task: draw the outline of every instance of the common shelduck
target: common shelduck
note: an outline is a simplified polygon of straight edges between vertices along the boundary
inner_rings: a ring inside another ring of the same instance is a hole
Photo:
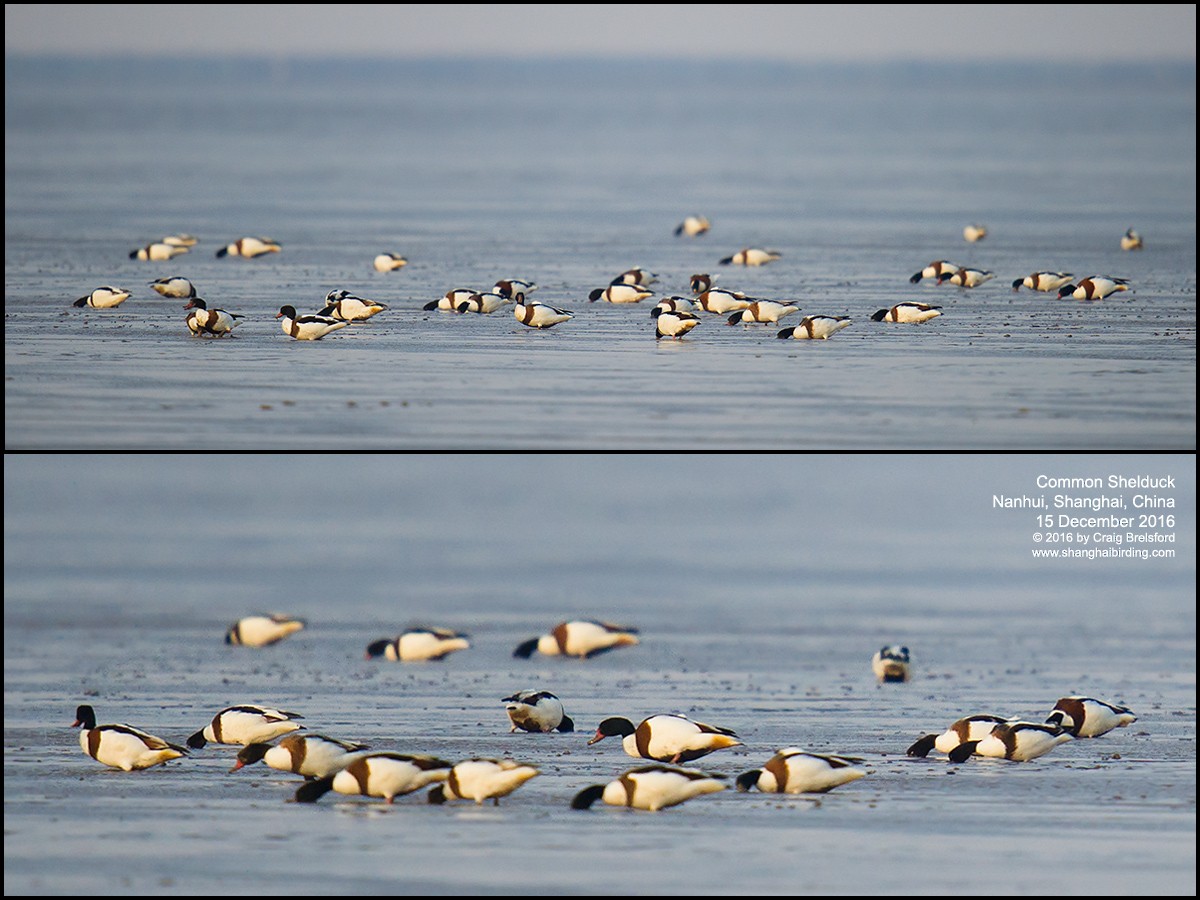
[[[532,282],[519,279],[513,279],[501,279],[496,282],[493,289],[495,292],[505,297],[512,298],[519,292],[527,295],[537,290],[539,286]]]
[[[534,300],[530,300],[521,292],[517,292],[514,296],[515,305],[514,310],[514,316],[520,323],[532,328],[544,329],[569,320],[574,317],[574,313],[567,310],[554,307]]]
[[[1067,284],[1060,288],[1058,294],[1059,300],[1069,296],[1079,300],[1094,300],[1103,299],[1114,293],[1129,290],[1128,279],[1111,277],[1091,276],[1080,281],[1077,285]]]
[[[663,311],[656,317],[656,340],[668,337],[677,339],[682,337],[699,324],[701,320],[699,316],[694,313],[685,312]]]
[[[1126,251],[1139,250],[1143,250],[1143,240],[1139,233],[1130,227],[1122,237],[1120,243],[1121,249]]]
[[[458,305],[457,312],[462,313],[470,313],[489,314],[501,308],[510,303],[514,302],[511,296],[507,297],[497,292],[492,291],[473,294],[472,296]]]
[[[603,300],[616,304],[635,303],[652,296],[654,292],[641,285],[617,282],[610,285],[606,288],[593,290],[588,295],[591,302]]]
[[[703,216],[688,215],[675,229],[674,233],[676,237],[682,235],[691,237],[703,234],[710,230],[711,224],[707,218]]]
[[[919,282],[924,278],[938,279],[944,273],[952,273],[956,271],[960,268],[957,264],[944,260],[937,260],[930,263],[921,270],[910,277],[910,282],[914,284]]]
[[[328,776],[342,769],[361,752],[369,749],[367,745],[339,740],[318,734],[289,734],[274,745],[263,742],[248,743],[238,752],[235,765],[229,771],[234,772],[246,766],[262,761],[268,766],[277,770],[298,774],[310,779]]]
[[[153,290],[165,297],[180,298],[190,298],[196,296],[196,288],[189,280],[180,276],[172,276],[158,279],[149,283]]]
[[[237,256],[252,258],[270,253],[277,253],[281,251],[281,245],[277,242],[268,238],[256,237],[244,237],[234,241],[219,249],[215,254],[219,259],[228,256]]]
[[[837,316],[813,315],[804,317],[797,326],[793,326],[782,329],[777,334],[777,338],[806,339],[827,339],[838,331],[849,326],[851,322],[850,316]]]
[[[946,731],[940,734],[930,734],[922,736],[906,750],[906,756],[925,758],[929,752],[935,749],[942,753],[948,754],[962,743],[969,742],[977,742],[988,736],[997,724],[1004,724],[1014,720],[990,714],[977,714],[961,718],[953,723]]]
[[[678,805],[700,795],[718,792],[728,787],[722,780],[726,776],[707,774],[702,772],[659,765],[650,765],[628,770],[607,785],[594,785],[580,791],[572,800],[571,807],[578,810],[589,809],[598,799],[611,806],[635,808],[652,812]]]
[[[307,314],[298,316],[294,307],[290,305],[284,305],[275,317],[282,319],[281,326],[283,333],[297,340],[318,340],[331,332],[348,326],[349,322],[318,314]]]
[[[775,251],[770,251],[758,248],[745,248],[729,257],[719,260],[720,264],[732,264],[752,266],[760,266],[781,258],[781,254]]]
[[[183,308],[190,311],[185,322],[192,334],[198,336],[222,336],[230,333],[243,317],[239,314],[235,314],[219,308],[208,308],[206,302],[201,298],[193,298]]]
[[[469,648],[470,644],[467,635],[450,629],[437,627],[414,627],[406,630],[394,639],[378,639],[366,647],[366,659],[381,657],[391,661],[412,662],[438,660],[442,660],[451,653]]]
[[[208,742],[245,745],[257,742],[267,742],[279,736],[304,729],[294,720],[304,718],[293,712],[287,712],[276,709],[247,704],[229,707],[217,713],[209,724],[188,738],[187,745],[194,749],[202,748]]]
[[[1077,696],[1071,696],[1060,699],[1045,722],[1048,725],[1061,727],[1076,738],[1091,738],[1100,736],[1119,727],[1124,727],[1137,721],[1137,717],[1127,708],[1111,704],[1092,698]]]
[[[80,734],[80,746],[85,754],[108,766],[128,771],[145,769],[187,755],[186,749],[126,724],[109,724],[97,726],[94,708],[89,705],[79,705],[76,711],[76,719],[72,727],[82,727]]]
[[[595,734],[587,743],[591,745],[611,736],[621,736],[623,749],[629,756],[676,764],[695,760],[717,750],[742,745],[734,731],[691,720],[680,714],[658,714],[645,719],[636,728],[629,719],[618,717],[607,718],[600,723]]]
[[[499,805],[499,799],[510,794],[527,781],[539,774],[539,770],[531,765],[507,759],[473,758],[458,763],[453,766],[444,782],[434,787],[427,798],[430,803],[437,804],[456,799],[474,800],[478,805],[491,798],[494,805]]]
[[[177,246],[190,248],[198,243],[198,239],[190,234],[181,233],[162,237],[160,242],[173,246]]]
[[[1061,743],[1072,739],[1072,735],[1061,728],[1026,722],[1008,722],[995,725],[988,736],[978,741],[965,741],[948,753],[951,762],[960,763],[969,758],[972,754],[1015,761],[1028,761],[1044,755]]]
[[[896,645],[888,645],[875,652],[872,658],[872,669],[877,679],[881,682],[907,682],[910,677],[909,663],[910,659],[908,647]]]
[[[380,272],[387,272],[399,270],[408,264],[407,258],[395,253],[383,253],[376,256],[373,261],[373,267]]]
[[[672,296],[659,301],[651,311],[651,317],[656,318],[664,312],[684,312],[691,313],[696,311],[697,307],[691,300],[686,298],[677,296]]]
[[[904,323],[921,323],[941,315],[941,307],[915,302],[904,302],[887,309],[882,309],[872,314],[871,319],[877,322],[884,321]]]
[[[348,322],[364,321],[379,313],[387,310],[388,306],[375,301],[358,297],[345,289],[328,292],[326,299],[326,306],[317,314]]]
[[[780,318],[793,313],[799,312],[799,307],[794,304],[765,300],[754,300],[744,309],[736,311],[727,319],[727,325],[762,323],[773,323],[777,324]]]
[[[547,733],[552,731],[567,732],[574,732],[574,722],[565,712],[561,700],[555,695],[547,691],[524,690],[502,699],[506,704],[506,712],[512,724],[510,733],[518,731]]]
[[[736,779],[737,790],[744,792],[755,786],[762,792],[787,793],[823,793],[841,785],[864,777],[868,773],[854,766],[862,759],[849,757],[811,753],[795,747],[782,748],[765,763],[763,767],[745,772]]]
[[[80,298],[73,302],[73,307],[112,308],[118,306],[131,296],[131,292],[122,288],[103,286],[95,289],[90,294]]]
[[[693,294],[700,294],[711,289],[719,276],[705,273],[693,274],[690,279],[690,289]]]
[[[963,235],[965,240],[972,243],[977,242],[985,238],[989,232],[985,225],[971,224],[963,228]]]
[[[160,242],[156,242],[129,252],[129,258],[141,260],[160,261],[171,259],[176,256],[189,252],[189,247]]]
[[[588,620],[572,620],[558,623],[548,634],[522,642],[513,652],[514,657],[528,659],[536,651],[549,656],[562,655],[580,658],[589,658],[616,648],[638,644],[637,629],[611,623]]]
[[[427,311],[436,310],[457,312],[457,306],[479,292],[472,289],[459,288],[447,291],[444,295],[435,300],[426,303],[422,309]]]
[[[708,312],[722,314],[746,309],[755,300],[740,292],[714,288],[710,288],[696,295],[696,302],[699,307]]]
[[[621,284],[645,287],[658,281],[658,275],[640,267],[634,267],[629,269],[612,279],[609,285],[621,285]]]
[[[940,284],[946,281],[957,286],[968,288],[973,288],[994,278],[995,274],[990,271],[972,268],[960,268],[954,272],[940,274],[937,279],[937,283]]]
[[[307,623],[304,619],[280,613],[248,615],[234,623],[228,630],[225,636],[225,644],[259,647],[271,645],[305,628]]]
[[[1033,290],[1045,292],[1056,291],[1064,285],[1070,282],[1074,277],[1072,273],[1042,271],[1033,273],[1021,279],[1014,280],[1012,284],[1014,291],[1018,291],[1023,286]]]
[[[295,802],[312,803],[331,790],[341,794],[382,798],[391,805],[396,797],[411,793],[435,782],[444,781],[451,773],[451,763],[428,755],[412,755],[386,751],[355,754],[345,766],[335,773],[318,778],[301,786],[294,796]]]

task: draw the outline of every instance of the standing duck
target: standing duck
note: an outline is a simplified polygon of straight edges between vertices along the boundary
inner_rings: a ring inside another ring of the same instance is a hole
[[[395,797],[411,793],[434,782],[443,781],[450,775],[451,767],[450,762],[426,755],[410,755],[387,751],[356,754],[348,764],[335,773],[321,777],[300,787],[294,797],[295,802],[308,803],[315,802],[331,789],[345,795],[357,795],[382,798],[391,805]]]
[[[529,294],[538,289],[538,285],[532,282],[519,279],[499,279],[494,286],[494,291],[504,297],[512,298],[518,293]]]
[[[639,267],[634,267],[629,269],[612,279],[609,285],[617,285],[621,284],[645,287],[656,282],[658,278],[657,274],[650,272],[643,268]]]
[[[758,248],[746,248],[730,256],[720,260],[719,263],[724,265],[731,264],[754,266],[760,266],[781,258],[781,254],[775,251],[770,251]]]
[[[456,312],[459,305],[468,300],[478,292],[472,289],[452,289],[437,299],[424,304],[422,308],[426,311],[439,310]]]
[[[1077,738],[1089,738],[1098,737],[1120,727],[1125,727],[1137,721],[1137,717],[1127,708],[1111,704],[1092,698],[1077,696],[1071,696],[1060,699],[1047,719],[1045,724],[1062,728]]]
[[[950,751],[948,755],[951,762],[960,763],[968,759],[972,754],[1015,761],[1028,761],[1043,756],[1059,744],[1072,739],[1070,733],[1058,727],[1025,722],[1008,722],[995,725],[988,736],[978,741],[967,741]]]
[[[636,727],[627,718],[613,717],[601,721],[594,737],[587,742],[591,745],[611,736],[621,736],[623,748],[628,756],[678,764],[697,759],[717,750],[742,745],[734,731],[693,721],[680,714],[658,714],[645,719]]]
[[[228,630],[225,636],[225,644],[261,647],[276,643],[306,627],[306,620],[280,613],[248,615],[234,623]]]
[[[895,645],[890,645],[882,648],[872,656],[872,668],[876,677],[881,683],[890,682],[906,682],[910,679],[909,662],[909,652],[907,647]]]
[[[340,321],[352,322],[357,321],[364,321],[379,313],[388,309],[387,305],[358,297],[343,289],[329,292],[326,298],[326,307],[321,310],[319,315],[331,317]]]
[[[157,279],[149,284],[156,292],[165,297],[180,298],[192,298],[196,296],[196,290],[193,284],[187,279],[180,276],[172,276]]]
[[[1064,285],[1070,282],[1074,276],[1070,273],[1041,271],[1032,273],[1022,279],[1015,279],[1012,284],[1014,291],[1018,291],[1023,286],[1033,290],[1045,292],[1056,291]]]
[[[478,805],[491,798],[494,805],[499,805],[499,799],[510,794],[527,781],[539,774],[539,770],[533,766],[506,759],[473,758],[459,762],[452,767],[444,783],[434,787],[427,798],[430,803],[438,804],[457,799],[474,800]]]
[[[631,646],[639,643],[636,629],[610,623],[586,620],[574,620],[557,623],[549,634],[523,641],[514,651],[513,657],[528,659],[535,650],[548,656],[565,655],[585,659],[622,646]]]
[[[103,286],[95,289],[89,294],[74,301],[73,307],[112,308],[118,306],[131,296],[131,292],[122,288]]]
[[[602,299],[614,304],[635,303],[653,295],[653,292],[641,285],[622,282],[616,282],[603,289],[595,289],[589,293],[589,301],[594,302]]]
[[[277,253],[281,251],[281,245],[269,238],[253,237],[244,237],[234,241],[219,249],[215,254],[218,259],[228,256],[239,256],[247,258],[252,258],[271,253]]]
[[[814,315],[804,317],[798,325],[782,329],[777,334],[777,338],[786,339],[827,339],[838,331],[850,325],[852,319],[848,316],[837,316]]]
[[[385,272],[396,271],[408,264],[407,259],[400,255],[395,253],[383,253],[376,256],[373,261],[373,266],[377,272]]]
[[[97,726],[94,708],[89,705],[79,705],[76,711],[76,719],[72,727],[81,727],[80,746],[85,754],[108,766],[121,769],[127,772],[144,769],[187,755],[188,750],[126,724],[110,724]]]
[[[435,628],[414,627],[407,630],[394,639],[380,639],[369,644],[366,649],[366,659],[382,657],[391,661],[414,662],[436,660],[442,660],[451,653],[469,648],[470,644],[467,635],[445,628]]]
[[[466,300],[458,304],[456,311],[460,313],[468,313],[489,314],[501,308],[510,303],[514,302],[511,296],[506,296],[496,291],[476,293]]]
[[[727,785],[721,780],[726,776],[706,774],[698,771],[658,765],[650,765],[628,770],[608,785],[594,785],[579,792],[572,801],[571,808],[579,810],[589,809],[598,799],[609,805],[639,809],[653,812],[680,804],[695,797],[724,790]]]
[[[281,326],[283,333],[297,340],[318,340],[333,331],[346,327],[349,322],[318,314],[309,314],[298,316],[294,307],[289,304],[282,307],[275,318],[282,319]]]
[[[368,749],[367,745],[343,741],[318,734],[289,734],[276,745],[258,741],[246,745],[238,752],[236,764],[230,769],[230,773],[260,761],[277,770],[298,774],[310,779],[324,777],[342,769],[359,753]]]
[[[948,754],[961,744],[968,742],[977,742],[988,736],[996,725],[1007,723],[1014,720],[990,714],[977,714],[961,718],[953,723],[946,731],[940,734],[929,734],[920,738],[907,749],[906,756],[925,758],[931,750],[936,749],[942,753]]]
[[[788,793],[822,793],[865,776],[866,772],[853,766],[863,761],[857,758],[810,753],[794,747],[780,749],[761,769],[750,770],[736,778],[737,790],[744,792],[755,786],[763,792]]]
[[[944,260],[937,260],[930,263],[921,270],[910,277],[910,283],[917,284],[924,278],[928,278],[938,280],[943,273],[949,273],[951,274],[960,268],[957,264]]]
[[[1058,298],[1062,299],[1069,296],[1079,300],[1096,300],[1103,299],[1114,293],[1131,290],[1128,286],[1128,279],[1112,277],[1090,276],[1075,284],[1067,284],[1059,289]]]
[[[674,230],[675,237],[683,235],[691,237],[697,236],[707,232],[711,229],[711,224],[707,218],[703,216],[688,215]]]
[[[748,297],[742,292],[714,288],[710,288],[696,295],[696,302],[698,306],[708,312],[722,314],[747,309],[754,300]]]
[[[209,724],[188,738],[187,745],[194,749],[203,748],[207,742],[246,745],[257,742],[267,742],[279,736],[304,729],[293,720],[304,718],[296,713],[247,704],[229,707],[217,713]]]
[[[184,309],[193,310],[187,315],[186,323],[193,336],[220,336],[231,333],[242,317],[240,314],[234,314],[218,308],[209,309],[205,301],[201,298],[192,298],[189,303],[185,305]]]
[[[699,316],[692,312],[660,311],[656,318],[656,340],[666,337],[678,339],[682,337],[692,329],[700,324],[701,320]]]
[[[791,303],[783,303],[767,300],[754,300],[744,309],[736,311],[727,319],[727,325],[762,323],[778,323],[779,319],[794,312],[799,312],[799,307]]]
[[[163,242],[156,242],[129,252],[129,258],[147,261],[159,261],[168,260],[176,256],[189,252],[189,248],[185,246],[174,245]]]
[[[1122,237],[1120,243],[1121,249],[1127,251],[1142,250],[1144,245],[1140,234],[1131,227]]]
[[[954,272],[944,272],[937,276],[937,282],[940,286],[945,280],[957,286],[972,288],[991,280],[996,276],[990,271],[971,268],[960,268]]]
[[[941,307],[917,302],[904,302],[887,309],[882,309],[872,314],[871,319],[877,322],[884,321],[904,323],[921,323],[941,315]]]
[[[517,292],[514,296],[515,305],[514,310],[514,316],[520,323],[528,327],[539,329],[545,329],[566,321],[574,317],[574,313],[564,309],[560,309],[534,300],[527,300],[524,292]]]
[[[574,722],[565,712],[561,700],[555,695],[547,691],[522,690],[502,700],[507,704],[506,711],[512,725],[510,733],[519,731],[548,733],[552,731],[567,732],[574,732]]]

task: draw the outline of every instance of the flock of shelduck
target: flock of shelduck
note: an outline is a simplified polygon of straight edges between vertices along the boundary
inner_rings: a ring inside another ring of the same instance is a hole
[[[438,805],[457,800],[495,804],[541,773],[537,765],[508,758],[472,757],[455,763],[431,755],[372,749],[369,745],[308,731],[297,713],[259,705],[239,704],[220,710],[181,746],[126,724],[98,725],[93,707],[80,704],[75,720],[82,752],[107,766],[128,771],[146,769],[185,757],[211,743],[239,747],[230,774],[257,763],[305,778],[290,800],[312,804],[328,793],[381,799],[388,803],[429,786],[428,803]],[[570,802],[571,809],[588,810],[598,801],[612,806],[649,811],[666,809],[728,787],[729,776],[683,767],[713,753],[744,745],[734,729],[700,722],[678,713],[659,713],[637,723],[618,715],[601,720],[586,745],[592,746],[614,736],[627,756],[650,763],[626,770],[610,782],[579,789]],[[935,749],[957,765],[977,756],[1020,762],[1038,759],[1060,744],[1078,738],[1093,738],[1138,721],[1130,709],[1087,697],[1071,696],[1060,699],[1043,724],[981,713],[957,720],[944,732],[922,736],[906,750],[909,757],[924,758]],[[865,777],[864,758],[812,752],[790,745],[776,751],[766,762],[737,776],[733,783],[739,793],[822,794]],[[575,619],[558,622],[548,633],[519,643],[512,656],[527,659],[534,653],[585,659],[622,647],[639,645],[637,629],[595,620]],[[405,662],[439,660],[471,646],[465,634],[445,628],[412,627],[393,639],[379,639],[367,645],[366,658]],[[511,733],[574,733],[575,725],[559,697],[547,690],[523,689],[503,698]],[[275,644],[305,628],[305,620],[277,613],[246,616],[226,631],[225,643],[260,648]],[[872,656],[872,671],[881,684],[910,682],[910,653],[906,646],[886,645]]]
[[[988,714],[976,714],[957,720],[943,733],[922,736],[907,749],[907,756],[925,758],[933,749],[945,754],[952,763],[963,763],[974,755],[1015,761],[1029,761],[1047,754],[1057,746],[1073,739],[1099,737],[1119,727],[1125,727],[1137,721],[1137,717],[1127,708],[1088,697],[1072,696],[1060,699],[1044,722],[1038,723]]]
[[[703,322],[702,312],[728,315],[727,325],[778,324],[781,317],[802,311],[796,302],[771,300],[715,287],[716,276],[705,273],[690,276],[691,297],[671,296],[659,300],[653,311],[656,339],[682,339]],[[531,298],[538,285],[522,279],[503,278],[490,289],[456,288],[423,305],[423,310],[489,315],[510,306],[515,320],[531,329],[544,330],[573,319],[576,313]],[[293,305],[282,306],[277,314],[283,334],[298,341],[317,341],[349,324],[364,322],[389,309],[388,305],[342,290],[330,291],[321,310],[299,315]],[[152,281],[149,286],[162,296],[189,299],[185,324],[194,337],[228,337],[245,316],[208,305],[189,279],[177,274]],[[1014,292],[1022,287],[1081,300],[1098,300],[1129,289],[1128,279],[1095,275],[1074,282],[1072,273],[1038,271],[1012,282]],[[654,296],[657,274],[635,266],[612,278],[608,285],[588,291],[588,300],[633,305]],[[995,278],[994,272],[956,264],[944,259],[932,261],[908,279],[913,284],[926,280],[973,289]],[[850,315],[809,314],[797,324],[776,332],[780,339],[826,340],[853,323]],[[170,260],[189,252],[199,242],[193,235],[181,234],[166,236],[128,253],[131,258],[156,261]],[[943,307],[907,300],[871,314],[871,321],[917,324],[941,316]],[[282,251],[282,244],[267,237],[245,236],[218,248],[216,256],[253,258]],[[74,302],[74,306],[113,309],[132,296],[130,290],[104,285]],[[781,252],[748,246],[718,261],[721,265],[761,266],[782,259]],[[675,235],[693,237],[705,234],[712,228],[706,216],[688,215],[674,230]],[[408,265],[408,259],[396,252],[376,254],[371,265],[378,272],[395,272]],[[972,244],[983,240],[989,232],[985,225],[972,224],[964,227],[963,238]],[[1131,227],[1121,239],[1122,250],[1141,250],[1142,237]]]

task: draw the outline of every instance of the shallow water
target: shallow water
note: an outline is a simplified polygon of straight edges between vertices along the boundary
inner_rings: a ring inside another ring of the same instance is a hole
[[[1195,475],[1191,456],[867,457],[663,456],[335,456],[11,456],[5,462],[5,893],[293,893],[934,894],[959,892],[965,875],[1004,894],[1195,894]],[[453,758],[506,755],[536,764],[543,773],[498,805],[429,807],[422,793],[387,804],[331,794],[311,807],[286,803],[298,780],[259,766],[229,775],[235,748],[210,746],[175,764],[126,775],[83,756],[69,722],[79,702],[93,703],[101,721],[126,721],[180,742],[226,705],[253,701],[303,713],[308,728],[384,748]],[[654,815],[599,806],[585,813],[568,809],[573,794],[636,765],[613,740],[585,745],[600,718],[671,711],[736,730],[745,745],[701,759],[695,767],[735,777],[788,744],[863,757],[868,776],[818,798],[723,792]],[[1175,558],[1034,560],[1029,510],[993,509],[992,494],[1033,493],[1035,476],[1106,476],[1111,473],[1175,477]],[[1057,698],[1078,691],[1129,705],[1140,721],[1096,740],[1074,741],[1031,763],[905,758],[911,740],[972,711],[1043,719]],[[639,626],[643,643],[583,662],[510,656],[518,642],[569,616],[595,616]],[[416,621],[467,630],[474,646],[437,665],[363,661],[364,645]],[[573,734],[510,734],[501,699],[526,686],[554,690],[578,725]],[[236,617],[267,608],[308,617],[308,629],[265,650],[224,646],[220,636]],[[868,664],[874,649],[896,640],[914,652],[911,684],[876,686]]]
[[[17,450],[622,449],[1193,449],[1195,441],[1195,67],[673,65],[467,62],[388,64],[190,62],[98,64],[6,59],[6,447]],[[654,341],[649,301],[629,306],[588,303],[588,292],[635,264],[658,273],[657,296],[687,293],[690,274],[719,271],[721,286],[799,303],[803,314],[851,315],[855,323],[828,342],[776,341],[777,326],[730,327],[713,314],[681,341]],[[506,311],[484,317],[422,312],[422,304],[455,287],[483,288],[514,275],[538,283],[537,299],[575,311],[576,318],[545,333],[529,333]],[[287,340],[272,317],[283,303],[312,312],[338,287],[387,303],[389,311],[308,346]],[[180,301],[158,298],[147,282],[176,272],[190,278],[209,302],[246,316],[231,339],[191,339]],[[1134,291],[1094,304],[1011,290],[1011,281],[1041,268],[1130,277]],[[996,272],[996,279],[972,290],[907,282],[928,261],[945,258]],[[130,261],[128,250],[178,230],[201,237],[193,252],[164,264]],[[874,310],[912,299],[944,306],[943,316],[922,327],[871,323]],[[260,260],[214,259],[215,248],[246,233],[279,239],[284,252]],[[75,310],[68,304],[103,283],[135,291],[118,310]],[[720,266],[718,260],[751,244],[779,250],[783,259],[758,269]],[[713,231],[690,241],[671,234],[689,213],[708,215]],[[411,263],[397,273],[375,274],[369,261],[381,251],[402,252]],[[1147,238],[1143,253],[1121,253],[1117,240],[1132,224]],[[990,226],[984,242],[966,245],[961,228],[974,220]],[[941,111],[971,109],[968,126]]]

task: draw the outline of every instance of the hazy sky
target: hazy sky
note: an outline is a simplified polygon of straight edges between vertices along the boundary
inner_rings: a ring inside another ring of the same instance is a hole
[[[5,4],[5,53],[59,53],[119,58],[131,55],[186,57],[210,54],[412,57],[486,55],[498,60],[537,57],[739,58],[804,62],[824,60],[962,60],[1195,61],[1196,6],[1180,5],[618,5],[87,5]]]

